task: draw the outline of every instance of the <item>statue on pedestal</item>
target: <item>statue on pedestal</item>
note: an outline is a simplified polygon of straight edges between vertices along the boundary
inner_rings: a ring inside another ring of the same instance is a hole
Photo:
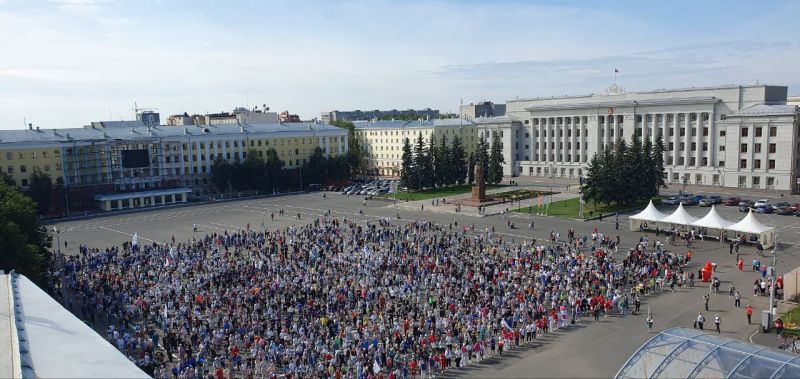
[[[475,183],[472,188],[472,201],[478,203],[486,200],[485,189],[485,185],[482,166],[479,164],[474,165],[474,171]]]

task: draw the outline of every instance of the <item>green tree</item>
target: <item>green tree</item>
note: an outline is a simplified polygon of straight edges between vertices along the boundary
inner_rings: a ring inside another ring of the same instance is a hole
[[[643,189],[642,196],[647,199],[651,198],[657,194],[657,187],[655,184],[657,180],[655,173],[656,169],[654,165],[652,154],[653,145],[650,139],[646,138],[644,141],[642,149],[642,170],[641,181]]]
[[[656,194],[658,194],[660,188],[667,188],[664,178],[665,174],[664,161],[664,150],[665,152],[664,144],[661,133],[657,133],[654,147],[651,154],[652,166],[654,168],[653,177]]]
[[[233,172],[233,168],[231,164],[220,156],[218,156],[213,162],[211,170],[211,180],[219,193],[228,193],[230,189],[230,182]]]
[[[464,183],[466,179],[468,167],[465,161],[465,150],[458,136],[456,134],[453,138],[449,151],[449,157],[448,157],[451,176],[450,183],[460,185]]]
[[[52,246],[52,239],[40,222],[34,201],[5,183],[0,182],[0,268],[8,272],[13,269],[27,277],[42,287],[46,286],[50,255],[47,249]]]
[[[451,169],[449,166],[448,155],[445,135],[443,135],[441,140],[438,142],[432,134],[430,141],[429,150],[431,157],[434,174],[433,181],[434,185],[440,187],[445,186],[450,184],[449,178],[451,174]]]
[[[487,141],[481,136],[477,145],[474,158],[475,160],[475,164],[480,164],[482,168],[484,174],[484,178],[486,178],[487,171],[489,162],[489,145]]]
[[[3,183],[11,187],[16,187],[16,183],[12,177],[8,174],[2,171],[0,171],[0,183]]]
[[[240,170],[241,173],[246,176],[247,181],[244,186],[249,190],[264,191],[268,191],[268,182],[266,176],[266,165],[263,158],[258,151],[253,149],[249,150]]]
[[[401,162],[400,185],[410,189],[414,189],[418,187],[416,182],[417,176],[415,175],[414,158],[411,145],[409,138],[406,137],[403,144]]]
[[[645,189],[648,185],[645,179],[645,172],[642,160],[643,154],[642,144],[639,132],[636,130],[633,135],[632,140],[627,153],[628,157],[626,161],[627,166],[626,170],[628,174],[625,181],[626,185],[630,188],[629,195],[635,199],[640,199],[645,197]]]
[[[266,182],[267,190],[272,189],[272,192],[280,192],[282,188],[281,185],[282,182],[286,186],[285,174],[283,170],[284,162],[280,160],[277,152],[273,147],[266,150],[264,158],[265,162]]]
[[[313,151],[307,162],[302,166],[303,174],[303,180],[305,184],[325,184],[328,178],[327,168],[328,170],[328,163],[323,151],[320,147],[316,147]]]
[[[35,168],[30,178],[28,190],[29,195],[37,204],[37,209],[40,215],[46,215],[49,211],[52,200],[53,188],[52,180],[49,174],[46,174],[37,168]]]
[[[433,168],[432,159],[429,151],[425,144],[421,133],[419,133],[414,150],[414,173],[417,178],[417,189],[429,188],[433,186],[434,173]]]
[[[503,169],[502,164],[505,163],[502,151],[503,146],[498,132],[492,132],[491,152],[489,158],[487,171],[486,172],[486,179],[487,183],[497,184],[501,182],[503,178]]]

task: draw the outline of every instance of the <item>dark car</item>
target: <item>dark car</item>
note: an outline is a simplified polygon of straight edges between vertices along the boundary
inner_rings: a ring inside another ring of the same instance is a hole
[[[772,205],[773,209],[773,210],[777,210],[779,208],[787,208],[791,207],[791,204],[788,202],[782,201],[784,202],[779,202]]]
[[[712,202],[712,204],[720,204],[724,201],[723,200],[721,196],[713,195],[708,197],[708,200]]]
[[[725,198],[724,205],[729,206],[738,206],[738,205],[741,201],[742,200],[738,197],[730,197],[726,199]]]
[[[739,202],[738,206],[739,208],[739,212],[747,212],[753,207],[754,203],[753,201],[746,200],[744,201]]]
[[[775,214],[782,215],[793,215],[794,213],[791,209],[790,207],[786,206],[787,207],[783,207],[773,208]]]
[[[765,214],[769,214],[773,213],[773,209],[771,206],[767,205],[765,206],[760,206],[753,209],[758,213]]]

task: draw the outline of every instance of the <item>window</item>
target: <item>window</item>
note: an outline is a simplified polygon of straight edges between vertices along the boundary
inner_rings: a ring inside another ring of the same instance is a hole
[[[725,147],[724,145],[720,145],[719,147],[719,151],[725,151]]]
[[[684,136],[686,135],[686,129],[684,128],[680,128],[679,131],[679,136],[683,137]]]
[[[748,150],[747,145],[748,144],[741,144],[740,151],[742,153],[747,153]]]
[[[703,137],[708,136],[709,132],[709,131],[708,127],[704,127],[703,130]]]
[[[747,160],[745,159],[741,159],[740,162],[740,169],[746,169],[747,167]]]
[[[23,187],[27,187],[29,183],[28,184],[28,179],[23,179],[22,178],[21,183]]]
[[[708,158],[706,157],[702,157],[701,164],[701,166],[708,166]]]
[[[755,176],[753,177],[752,178],[752,187],[755,188],[760,188],[760,177],[756,176]]]
[[[708,151],[708,144],[707,142],[703,142],[702,145],[702,151]]]
[[[14,170],[13,166],[8,166],[7,169],[7,173],[9,174],[13,174]]]
[[[775,169],[775,160],[771,159],[772,160],[768,160],[768,169]]]
[[[726,136],[726,132],[725,130],[721,130],[719,134],[720,137],[724,137]]]
[[[775,127],[770,127],[769,130],[769,136],[772,137],[776,137],[777,135],[777,128]]]
[[[8,160],[13,160],[13,156],[12,153],[8,152],[5,155],[5,159]]]
[[[776,153],[776,145],[775,143],[771,143],[770,145],[769,143],[769,153]]]
[[[725,161],[719,161],[718,163],[718,167],[724,167],[725,165]]]
[[[684,165],[685,160],[684,157],[678,157],[678,163],[676,164],[680,165]]]
[[[696,158],[694,157],[690,157],[689,163],[690,161],[689,165],[694,166],[696,165]]]
[[[48,153],[47,151],[43,151],[42,153],[42,157],[44,158],[48,158]]]
[[[767,177],[766,180],[766,184],[768,189],[770,189],[774,188],[775,177]]]
[[[680,142],[679,145],[679,151],[684,151],[685,149],[685,144],[684,142]]]
[[[298,155],[299,155],[299,149],[295,149],[295,154]]]
[[[754,145],[754,153],[761,153],[761,144],[759,143],[755,144]]]
[[[674,137],[674,128],[669,128],[669,131],[668,136],[672,137],[673,135]]]
[[[697,135],[697,128],[691,128],[691,136],[694,137]]]
[[[27,172],[27,168],[26,165],[21,165],[20,167],[20,171],[21,173],[25,173]]]
[[[690,148],[691,151],[696,151],[696,147],[697,147],[695,142],[692,142]]]
[[[754,162],[753,168],[756,169],[760,169],[761,167],[761,160],[759,159],[755,159]]]
[[[746,185],[746,176],[739,176],[738,179],[738,186],[741,187],[745,187]]]
[[[755,137],[762,137],[762,127],[756,127],[755,130]]]
[[[748,135],[748,127],[742,127],[741,130],[741,137],[747,137]]]

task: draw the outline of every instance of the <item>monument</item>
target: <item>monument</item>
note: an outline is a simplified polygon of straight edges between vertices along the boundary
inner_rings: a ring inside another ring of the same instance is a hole
[[[475,183],[472,188],[472,195],[471,199],[473,204],[479,204],[487,200],[485,192],[485,184],[484,180],[482,167],[479,163],[474,166],[474,171]]]

